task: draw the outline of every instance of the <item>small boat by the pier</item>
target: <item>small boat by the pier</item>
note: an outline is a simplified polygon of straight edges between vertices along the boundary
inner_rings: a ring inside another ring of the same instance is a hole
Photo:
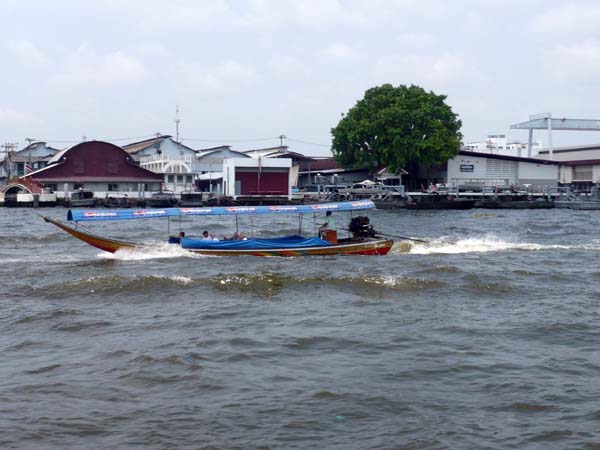
[[[411,210],[421,210],[444,209],[461,210],[474,208],[476,200],[457,197],[450,195],[428,194],[430,195],[416,196],[411,197],[411,201],[406,204],[405,208]]]
[[[83,189],[79,189],[74,191],[70,194],[69,205],[71,207],[91,207],[95,206],[96,202],[93,191]]]
[[[180,193],[179,207],[198,207],[203,206],[207,203],[203,200],[206,195],[207,199],[209,194],[197,191],[184,191]]]
[[[154,208],[169,208],[174,206],[177,204],[178,200],[174,193],[171,191],[162,190],[164,191],[153,193],[147,201],[147,206]]]
[[[325,237],[303,237],[299,235],[285,236],[277,238],[256,238],[216,241],[185,237],[184,233],[169,238],[169,242],[193,253],[217,256],[234,256],[241,255],[266,256],[348,255],[386,255],[393,245],[393,240],[378,236],[371,226],[367,217],[359,216],[353,218],[349,226],[350,236],[338,239],[336,231],[330,230]],[[95,211],[69,210],[67,220],[75,222],[75,226],[49,217],[44,217],[45,221],[53,224],[68,233],[92,246],[108,252],[114,252],[124,249],[150,250],[157,247],[149,244],[128,242],[100,236],[90,231],[79,229],[76,224],[81,221],[95,221],[183,217],[222,215],[286,214],[294,213],[299,214],[301,232],[302,215],[309,213],[314,214],[329,211],[352,211],[373,209],[375,205],[370,201],[359,201],[308,205],[301,205],[185,208],[170,208],[154,210],[147,209],[133,210],[99,210]]]
[[[552,199],[542,198],[535,198],[519,199],[494,197],[477,201],[475,205],[476,208],[492,209],[550,209],[555,207],[554,201]]]
[[[122,196],[118,195],[112,196],[114,195],[107,195],[103,202],[105,207],[110,208],[129,208],[130,204],[128,196],[125,194]]]

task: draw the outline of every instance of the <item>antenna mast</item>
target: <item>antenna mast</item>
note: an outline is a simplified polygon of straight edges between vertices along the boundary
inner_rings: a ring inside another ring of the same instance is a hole
[[[176,130],[176,142],[180,143],[179,142],[179,127],[180,121],[179,108],[177,104],[176,107],[176,114],[175,118]]]

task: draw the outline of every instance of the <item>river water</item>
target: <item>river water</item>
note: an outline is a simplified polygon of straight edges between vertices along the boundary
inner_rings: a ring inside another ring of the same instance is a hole
[[[109,255],[86,245],[40,219],[39,213],[64,218],[67,210],[0,209],[0,274],[2,281],[0,316],[0,448],[29,449],[197,448],[202,449],[600,449],[600,235],[600,211],[541,210],[519,211],[373,211],[370,220],[383,233],[428,239],[428,244],[400,242],[384,257],[349,256],[292,258],[216,257],[192,256],[167,244],[152,254],[128,253]],[[166,237],[165,220],[106,223],[94,229],[104,234],[145,242]],[[298,232],[296,216],[264,216],[254,218],[254,233],[269,236]],[[221,234],[233,231],[232,219],[204,218],[180,224],[189,236],[205,229]],[[307,232],[315,226],[311,218],[304,226]],[[347,220],[339,213],[338,227]],[[249,231],[246,217],[239,224]]]

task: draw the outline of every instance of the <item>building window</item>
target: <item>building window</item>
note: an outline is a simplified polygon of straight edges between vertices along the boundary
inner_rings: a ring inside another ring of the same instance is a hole
[[[573,167],[573,181],[593,181],[593,165],[580,165]]]
[[[184,181],[184,177],[181,175],[177,175],[177,182],[178,184],[182,184]]]
[[[186,183],[191,183],[193,182],[193,178],[192,175],[187,175],[186,178]]]
[[[73,189],[75,190],[82,189],[84,188],[84,184],[82,183],[74,183],[73,185]]]
[[[110,192],[114,192],[119,191],[119,185],[115,183],[109,183],[108,186],[108,191]]]
[[[173,183],[174,181],[174,175],[167,175],[167,182],[169,183]]]
[[[44,188],[48,190],[52,193],[56,192],[58,189],[58,185],[56,184],[46,184],[45,183]]]

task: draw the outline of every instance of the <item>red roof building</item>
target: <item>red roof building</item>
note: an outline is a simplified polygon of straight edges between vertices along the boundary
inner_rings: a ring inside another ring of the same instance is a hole
[[[68,191],[83,189],[94,191],[96,195],[111,192],[160,191],[163,176],[137,166],[130,155],[121,148],[111,143],[100,141],[90,141],[81,143],[58,153],[49,161],[48,166],[28,174],[28,178],[55,191],[61,190]]]

